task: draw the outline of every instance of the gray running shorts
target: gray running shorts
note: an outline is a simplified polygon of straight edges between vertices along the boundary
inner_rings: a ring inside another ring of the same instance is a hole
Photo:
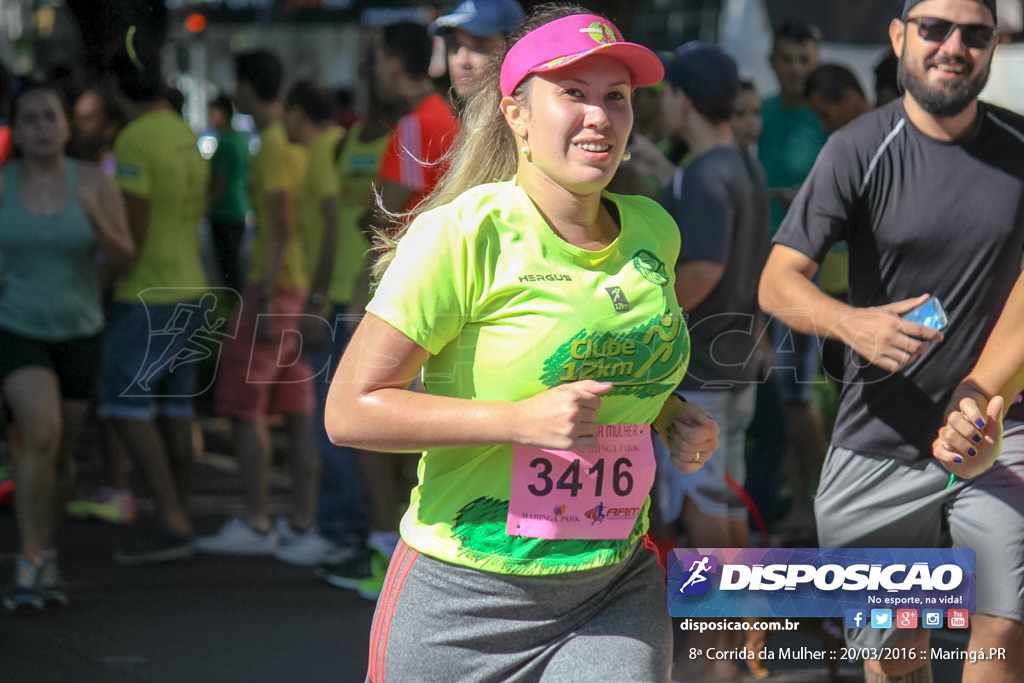
[[[891,459],[862,455],[833,446],[827,454],[815,500],[815,510],[820,547],[939,547],[943,517],[948,521],[953,546],[975,549],[977,563],[976,612],[1024,622],[1024,428],[1004,435],[1003,452],[992,469],[972,480],[957,480],[948,490],[949,472],[934,458],[909,466]],[[847,642],[858,647],[884,647],[903,640],[915,632],[908,629],[847,629]]]
[[[663,570],[656,563],[656,554],[639,543],[629,558],[615,565],[554,576],[509,576],[453,565],[420,553],[402,542],[393,556],[375,614],[371,635],[367,680],[373,683],[430,682],[567,682],[668,683],[673,647]]]

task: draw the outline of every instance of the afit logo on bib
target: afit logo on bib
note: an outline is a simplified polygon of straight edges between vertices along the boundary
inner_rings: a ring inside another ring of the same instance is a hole
[[[844,617],[854,611],[865,615],[873,609],[941,609],[958,608],[972,615],[975,610],[976,567],[974,550],[967,548],[911,548],[893,549],[871,548],[760,548],[748,549],[724,548],[673,549],[668,556],[667,585],[667,606],[669,614],[676,617]]]

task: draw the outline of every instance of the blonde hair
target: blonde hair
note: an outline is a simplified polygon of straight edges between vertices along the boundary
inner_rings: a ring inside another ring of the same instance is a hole
[[[379,256],[372,269],[373,280],[378,281],[393,260],[394,251],[413,219],[423,212],[448,204],[464,192],[479,185],[491,182],[510,180],[515,174],[518,166],[517,141],[500,108],[502,97],[499,81],[502,63],[509,48],[530,32],[554,20],[578,14],[593,14],[581,6],[562,3],[546,3],[535,7],[508,39],[504,50],[493,55],[485,68],[480,87],[466,102],[462,113],[460,129],[452,145],[439,163],[447,165],[448,169],[430,193],[410,211],[397,213],[381,211],[397,229],[375,228],[375,246]],[[516,88],[512,95],[518,101],[525,102],[531,77],[527,77]]]

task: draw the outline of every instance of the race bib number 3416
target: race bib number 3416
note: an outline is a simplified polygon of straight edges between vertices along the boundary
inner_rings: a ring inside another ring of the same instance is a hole
[[[547,539],[619,539],[629,537],[655,479],[655,462],[650,424],[599,425],[597,429],[598,449],[576,452],[517,446],[513,448],[512,478],[507,529],[508,535]]]

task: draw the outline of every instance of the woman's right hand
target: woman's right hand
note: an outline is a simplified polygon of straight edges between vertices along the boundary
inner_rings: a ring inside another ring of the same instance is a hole
[[[598,444],[596,434],[598,410],[601,404],[601,396],[613,388],[614,384],[587,380],[582,380],[557,386],[516,403],[513,430],[515,443],[542,448],[577,451],[596,448]]]
[[[998,395],[987,401],[984,396],[962,385],[954,395],[955,404],[949,408],[946,421],[933,442],[933,456],[941,462],[946,469],[962,479],[970,479],[988,470],[995,462],[1001,452],[1003,431],[1003,397]]]

